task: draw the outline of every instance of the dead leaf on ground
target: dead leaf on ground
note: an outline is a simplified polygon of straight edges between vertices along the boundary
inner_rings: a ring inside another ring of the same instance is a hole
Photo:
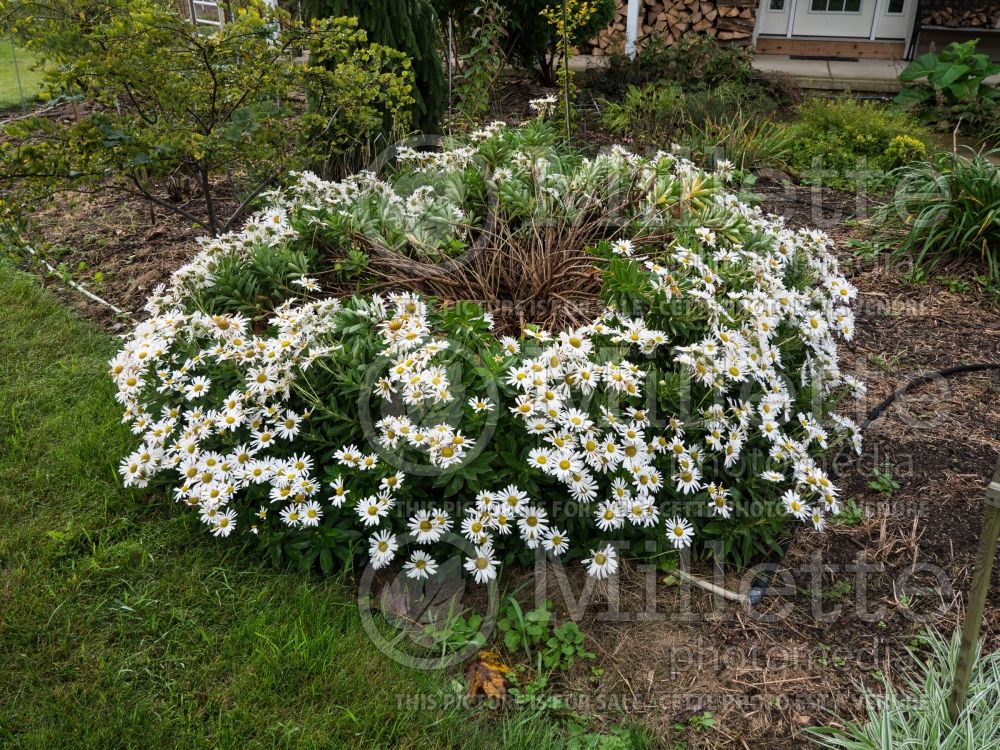
[[[470,696],[483,695],[490,698],[503,699],[507,693],[507,682],[506,675],[510,673],[511,669],[501,661],[498,653],[491,650],[480,650],[477,660],[470,664],[466,673],[467,682]]]

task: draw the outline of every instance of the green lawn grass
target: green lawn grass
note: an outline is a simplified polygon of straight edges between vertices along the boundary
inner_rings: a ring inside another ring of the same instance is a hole
[[[29,69],[34,63],[34,57],[27,51],[13,48],[9,37],[0,37],[0,109],[16,107],[26,100],[32,100],[38,96],[43,77],[42,71]]]
[[[349,589],[337,583],[269,569],[257,559],[195,529],[161,494],[123,491],[115,467],[132,440],[121,424],[104,364],[115,348],[112,338],[74,317],[31,278],[0,262],[0,668],[0,747],[7,748],[349,748],[542,748],[562,746],[562,729],[548,721],[529,721],[515,712],[422,711],[397,701],[399,694],[439,694],[450,676],[406,670],[379,654],[364,635]]]

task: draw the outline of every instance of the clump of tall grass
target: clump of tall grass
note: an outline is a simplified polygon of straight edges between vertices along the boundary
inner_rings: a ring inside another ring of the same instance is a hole
[[[726,81],[715,88],[685,91],[676,83],[647,85],[643,87],[629,86],[621,101],[602,103],[601,125],[611,134],[633,140],[640,145],[652,148],[668,149],[674,144],[680,145],[688,157],[701,166],[713,168],[723,159],[731,161],[738,170],[749,170],[765,167],[785,168],[791,156],[791,145],[787,127],[769,118],[776,104],[758,89]]]
[[[876,220],[888,228],[905,231],[905,235],[895,251],[897,255],[912,256],[916,267],[931,270],[942,261],[975,257],[980,261],[992,285],[1000,284],[1000,168],[992,160],[1000,156],[1000,149],[989,152],[977,152],[967,149],[939,153],[929,162],[915,162],[896,170],[898,188],[894,197],[876,211]]]
[[[863,688],[863,694],[868,720],[864,723],[847,722],[841,727],[830,726],[806,730],[811,739],[821,747],[833,750],[900,750],[907,748],[926,750],[984,750],[997,747],[1000,736],[1000,651],[983,656],[981,646],[977,644],[976,657],[966,705],[954,725],[948,718],[947,703],[953,680],[953,667],[958,653],[959,637],[958,632],[950,639],[932,632],[925,641],[931,651],[925,656],[910,649],[914,663],[903,681],[902,689],[897,689],[883,676],[882,693]]]
[[[755,119],[737,111],[733,116],[717,119],[707,119],[699,123],[692,123],[678,141],[692,161],[706,167],[716,167],[721,159],[729,160],[737,170],[748,171],[766,168],[787,169],[792,153],[792,140],[785,124],[766,119]]]

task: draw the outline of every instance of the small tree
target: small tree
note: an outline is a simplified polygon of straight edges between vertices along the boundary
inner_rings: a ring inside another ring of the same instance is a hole
[[[561,41],[557,36],[562,31],[549,23],[548,18],[562,15],[563,7],[561,0],[512,0],[509,4],[510,24],[510,42],[512,55],[523,64],[533,68],[538,72],[543,83],[550,85],[557,83],[556,70],[559,58]],[[589,0],[573,3],[573,17],[567,26],[569,46],[579,46],[613,21],[615,5],[614,0]]]
[[[414,75],[413,103],[411,109],[413,126],[428,133],[437,133],[443,115],[447,93],[442,61],[439,51],[441,45],[434,6],[427,0],[305,0],[304,9],[307,15],[314,18],[345,16],[357,17],[360,28],[365,30],[372,41],[400,50],[410,59]]]
[[[247,8],[216,34],[203,33],[171,7],[152,0],[43,0],[7,3],[3,9],[7,27],[46,64],[48,92],[86,101],[85,113],[68,127],[40,116],[16,122],[6,129],[7,138],[0,146],[0,185],[15,187],[24,200],[35,200],[65,188],[106,189],[141,198],[217,234],[228,231],[242,218],[256,197],[290,169],[307,167],[327,171],[334,158],[380,131],[386,120],[403,126],[412,100],[410,64],[400,52],[371,43],[353,19],[338,18],[302,25],[262,8]],[[308,50],[309,64],[294,62],[297,51]]]

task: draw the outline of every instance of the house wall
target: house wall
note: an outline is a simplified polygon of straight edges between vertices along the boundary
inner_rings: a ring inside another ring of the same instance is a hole
[[[756,22],[758,0],[640,0],[637,44],[639,48],[654,38],[669,45],[688,33],[703,33],[728,44],[752,44]],[[762,52],[774,54],[821,54],[832,56],[896,59],[902,56],[903,45],[898,42],[858,41],[839,43],[833,40],[818,43],[813,40],[775,39],[757,41],[772,46]],[[599,56],[623,52],[625,45],[627,0],[617,0],[616,14],[613,23],[582,47],[581,53]],[[968,29],[956,30],[924,29],[919,36],[917,54],[934,49],[939,50],[953,41],[962,41],[976,37],[977,31]],[[979,35],[979,48],[1000,62],[1000,29],[984,29]],[[983,5],[988,25],[1000,24],[1000,3],[988,2]],[[979,5],[974,3],[973,13],[979,14]],[[941,22],[936,15],[926,22]],[[996,14],[996,20],[989,18],[991,12]]]

